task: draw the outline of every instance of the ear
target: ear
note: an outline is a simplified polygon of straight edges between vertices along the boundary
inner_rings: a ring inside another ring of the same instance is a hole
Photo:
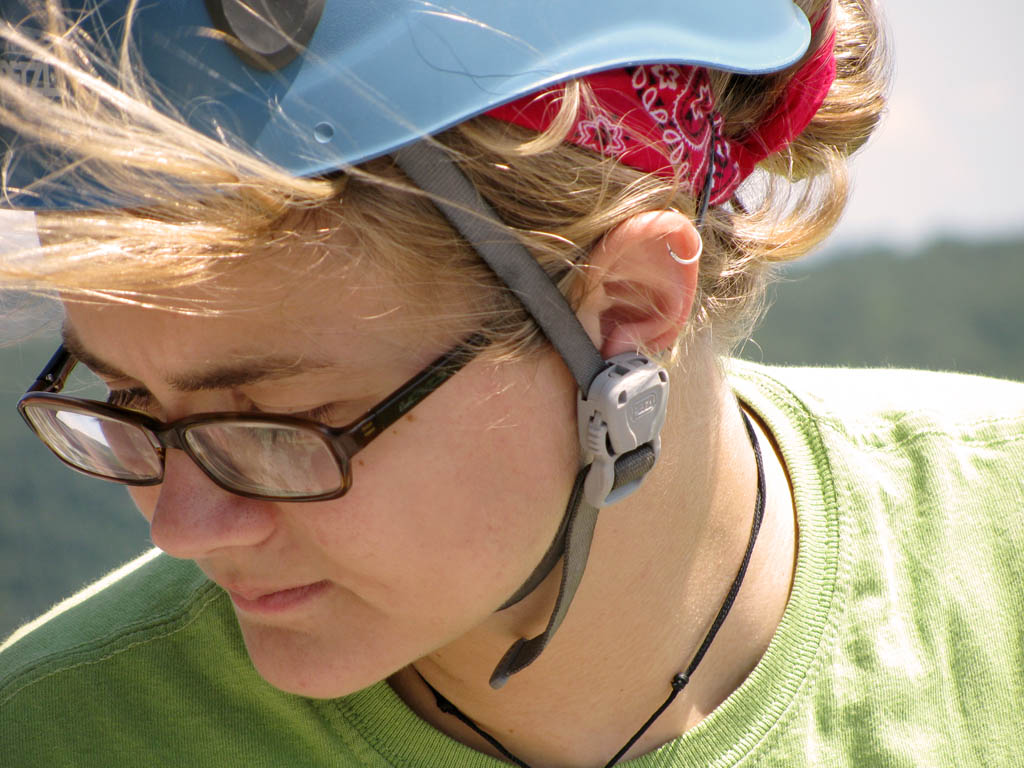
[[[702,246],[700,235],[688,217],[673,211],[639,213],[618,225],[601,240],[590,255],[587,292],[577,314],[585,328],[605,359],[620,353],[642,350],[655,353],[669,349],[685,326],[690,314],[697,284],[699,262]]]

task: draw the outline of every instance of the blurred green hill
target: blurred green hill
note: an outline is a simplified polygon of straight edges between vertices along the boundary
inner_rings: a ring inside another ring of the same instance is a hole
[[[19,624],[38,615],[59,600],[148,548],[148,526],[136,511],[123,487],[99,481],[65,469],[27,428],[15,408],[17,400],[56,349],[57,340],[52,335],[13,347],[0,348],[0,638],[4,637]]]
[[[772,289],[774,307],[741,352],[747,358],[768,363],[915,367],[963,371],[1024,380],[1024,238],[986,243],[938,242],[910,254],[880,249],[812,260],[808,266],[789,269]],[[61,466],[26,429],[15,410],[16,401],[57,345],[53,334],[0,350],[0,637],[70,593],[149,547],[146,526],[132,507],[124,488],[75,474]],[[8,316],[0,313],[0,328],[7,328]]]
[[[910,253],[879,249],[858,253],[843,253],[831,259],[789,269],[769,292],[774,301],[765,319],[741,353],[748,359],[787,364],[910,367],[968,372],[1024,380],[1024,238],[984,243],[941,241]]]

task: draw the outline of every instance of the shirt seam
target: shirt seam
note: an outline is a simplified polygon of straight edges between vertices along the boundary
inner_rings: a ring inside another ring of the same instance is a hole
[[[757,759],[758,754],[770,750],[782,732],[783,726],[796,711],[798,699],[810,695],[809,689],[819,677],[827,655],[825,649],[836,634],[842,606],[836,603],[841,587],[840,574],[844,564],[838,491],[830,454],[821,429],[821,418],[811,410],[803,398],[785,384],[759,368],[747,368],[736,373],[767,394],[768,403],[789,417],[791,428],[799,432],[803,426],[804,438],[812,464],[824,470],[818,477],[824,511],[825,540],[823,544],[823,554],[826,560],[823,580],[827,586],[827,602],[817,614],[822,617],[822,627],[813,645],[813,650],[795,683],[792,694],[778,713],[748,748],[724,765],[738,766]],[[832,566],[828,564],[829,555],[834,558]]]
[[[130,630],[113,633],[109,633],[102,638],[47,655],[26,665],[11,677],[7,685],[9,691],[0,696],[0,706],[6,706],[16,697],[31,687],[52,677],[81,667],[105,662],[120,654],[142,645],[171,637],[192,625],[218,596],[209,582],[194,592],[194,598],[181,610],[163,615],[159,619],[146,624],[137,621]],[[171,627],[178,623],[171,631],[134,640],[129,640],[128,644],[111,650],[109,646],[144,633],[150,633],[163,627]],[[59,660],[90,652],[95,654],[66,665],[62,665]],[[51,663],[58,665],[40,676],[32,675]],[[20,687],[17,681],[28,678]]]

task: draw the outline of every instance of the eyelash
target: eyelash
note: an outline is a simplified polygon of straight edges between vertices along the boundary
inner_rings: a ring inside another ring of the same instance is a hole
[[[106,400],[107,404],[131,410],[142,411],[152,403],[152,396],[145,390],[137,389],[125,389],[111,390]]]
[[[327,404],[299,413],[288,414],[288,415],[306,420],[318,422],[326,424],[330,424],[332,420],[332,415],[336,408],[336,404]]]
[[[107,404],[122,408],[143,412],[152,405],[153,397],[147,390],[134,388],[111,390],[106,400]],[[289,416],[306,420],[330,424],[337,405],[336,403],[329,403],[302,412],[285,414]],[[252,409],[258,413],[265,413],[257,408]]]

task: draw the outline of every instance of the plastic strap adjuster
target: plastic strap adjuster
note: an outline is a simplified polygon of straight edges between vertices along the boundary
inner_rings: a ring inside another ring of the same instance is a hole
[[[577,414],[582,463],[591,466],[583,488],[585,500],[597,509],[626,498],[640,486],[642,476],[616,487],[615,476],[616,460],[644,445],[649,445],[654,453],[654,463],[660,454],[660,432],[665,420],[669,387],[668,373],[661,366],[639,353],[625,353],[608,359],[608,364],[593,381],[586,398],[580,395],[577,402]]]

